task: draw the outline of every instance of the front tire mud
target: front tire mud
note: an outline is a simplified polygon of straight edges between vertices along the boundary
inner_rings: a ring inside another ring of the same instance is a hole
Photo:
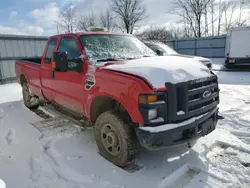
[[[137,153],[139,144],[133,129],[116,115],[108,110],[102,114],[98,117],[93,129],[96,142],[99,149],[100,155],[102,156],[114,164],[118,166],[123,167],[131,162],[135,157]]]

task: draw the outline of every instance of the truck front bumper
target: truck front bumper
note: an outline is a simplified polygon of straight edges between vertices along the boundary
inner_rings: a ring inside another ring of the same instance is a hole
[[[141,145],[150,150],[157,150],[168,147],[178,145],[186,144],[190,142],[208,134],[214,130],[216,126],[218,120],[217,115],[218,117],[218,108],[215,108],[198,119],[190,123],[189,124],[190,120],[186,120],[187,124],[179,123],[175,125],[175,124],[168,125],[175,128],[167,129],[168,124],[164,125],[160,125],[161,128],[157,127],[147,127],[147,129],[140,128],[140,127],[136,129],[136,133],[139,141]],[[165,126],[166,130],[163,130]],[[180,126],[178,125],[183,124]]]

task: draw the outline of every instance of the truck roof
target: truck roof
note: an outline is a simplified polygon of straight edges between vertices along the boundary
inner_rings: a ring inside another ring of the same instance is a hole
[[[237,31],[242,30],[249,30],[250,28],[249,26],[241,26],[243,27],[239,27],[231,28],[230,31],[236,31],[239,30]]]
[[[62,37],[76,35],[76,36],[83,35],[101,35],[99,34],[103,35],[101,34],[106,35],[118,35],[131,36],[131,34],[121,33],[104,32],[103,32],[97,31],[99,32],[84,32],[68,33],[64,34],[54,35],[48,38]]]

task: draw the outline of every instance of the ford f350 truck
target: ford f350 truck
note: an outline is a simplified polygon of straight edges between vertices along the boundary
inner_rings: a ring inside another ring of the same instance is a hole
[[[215,129],[217,121],[219,98],[219,92],[217,76],[212,73],[206,66],[189,58],[174,56],[158,56],[142,42],[131,35],[102,32],[82,32],[84,33],[64,34],[53,36],[48,39],[42,58],[17,60],[15,66],[16,76],[23,89],[23,102],[29,108],[36,108],[41,100],[54,104],[64,109],[65,113],[72,115],[78,119],[87,119],[93,127],[93,131],[99,151],[102,156],[118,166],[124,166],[134,159],[140,145],[152,150],[188,143],[208,134]]]

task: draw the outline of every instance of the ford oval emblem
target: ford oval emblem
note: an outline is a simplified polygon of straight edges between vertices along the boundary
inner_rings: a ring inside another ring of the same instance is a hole
[[[212,92],[211,94],[211,91],[205,91],[203,94],[203,98],[207,98],[211,96]]]

